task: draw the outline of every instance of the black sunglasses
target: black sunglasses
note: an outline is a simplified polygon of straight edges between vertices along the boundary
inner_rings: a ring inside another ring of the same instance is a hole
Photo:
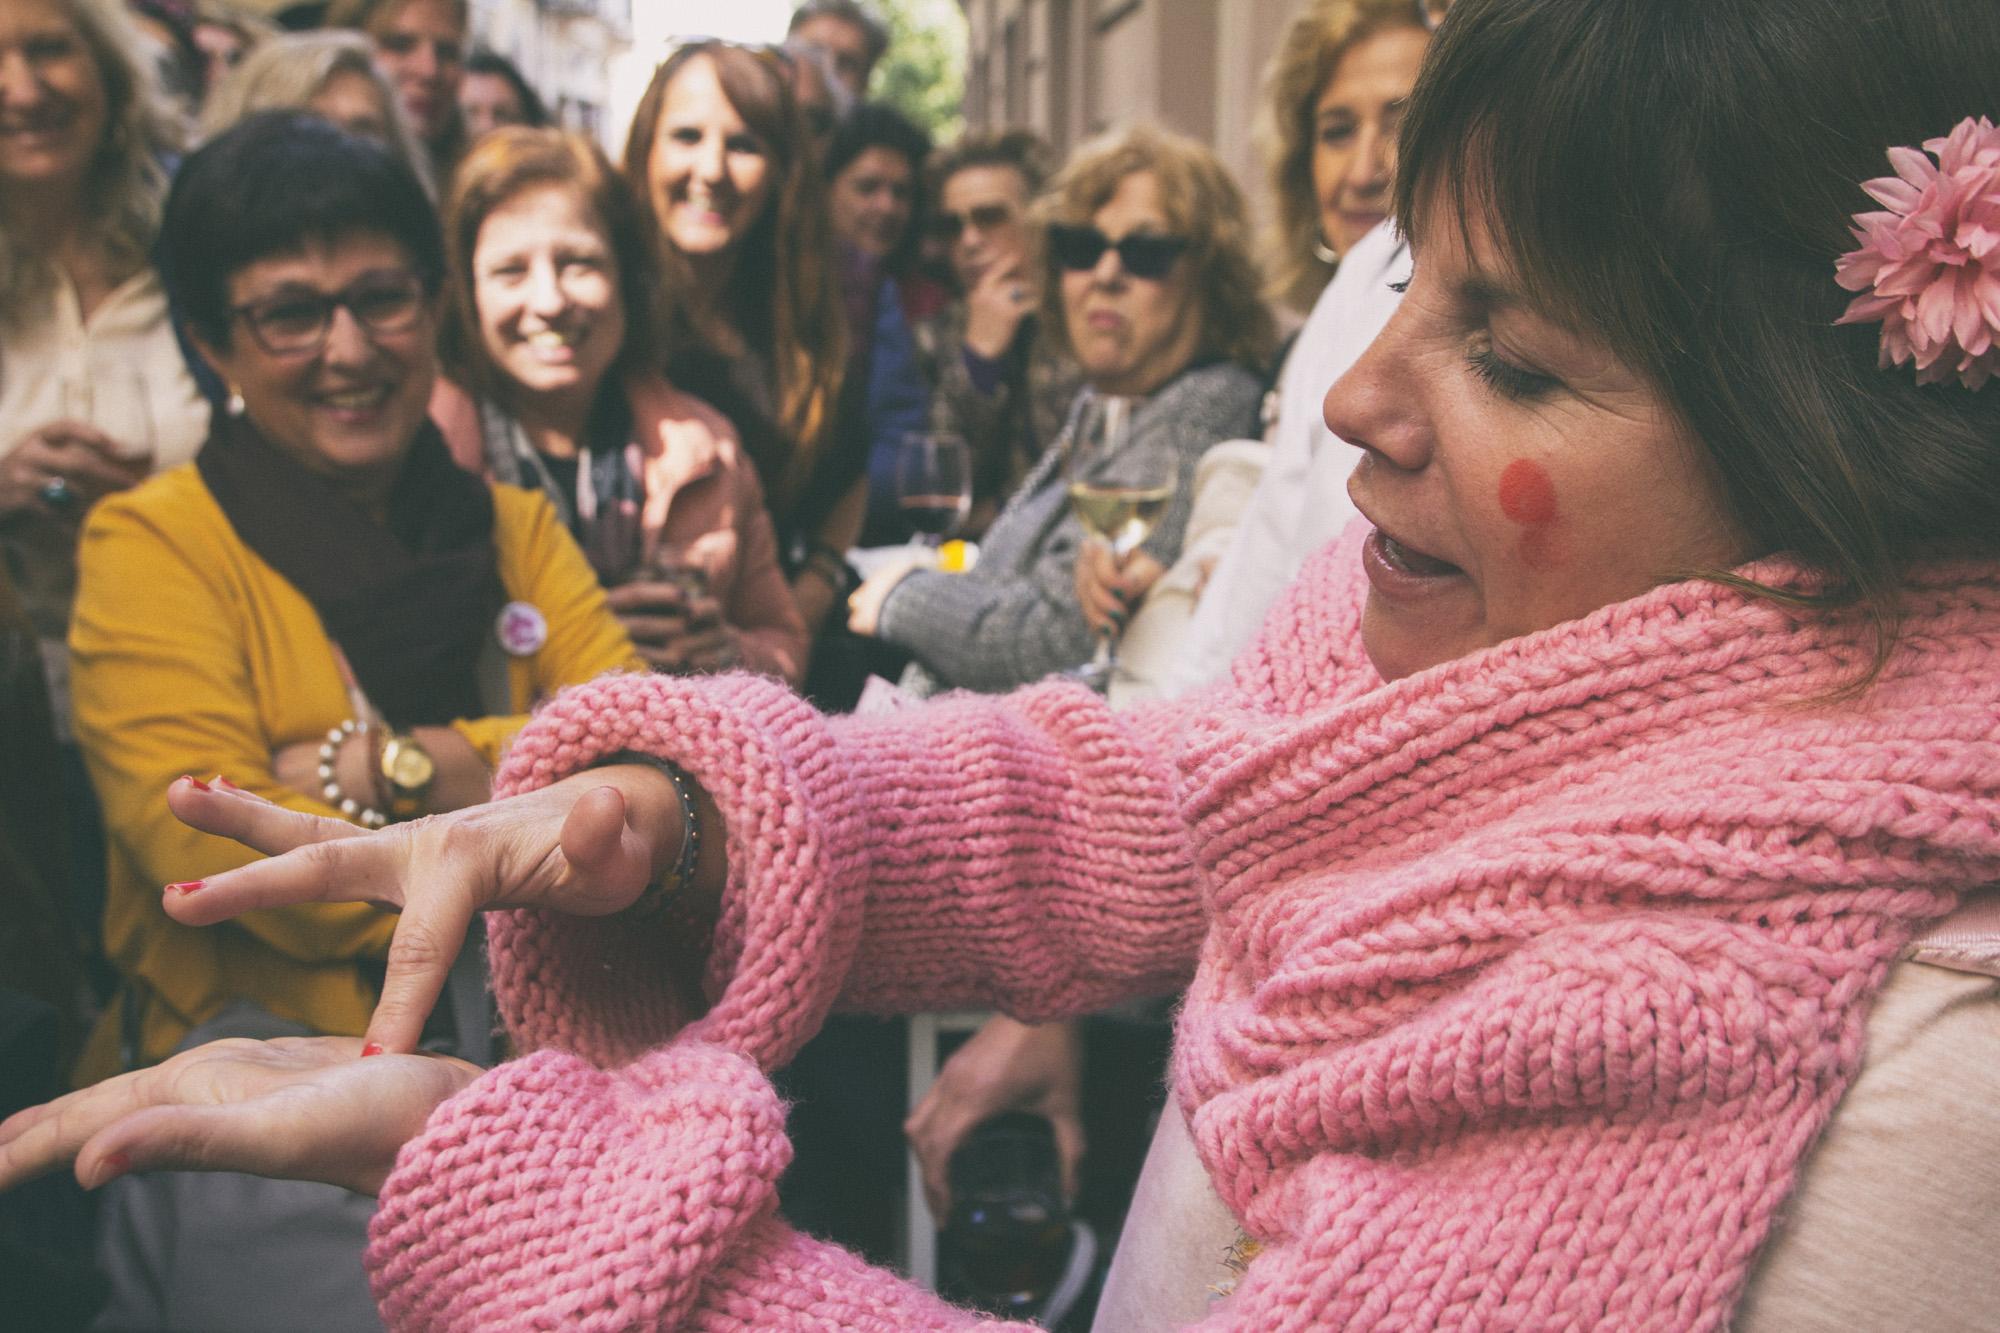
[[[980,232],[988,232],[998,229],[1014,219],[1017,212],[1009,204],[996,203],[977,206],[962,214],[942,210],[934,215],[929,224],[929,230],[937,239],[947,242],[954,242],[968,226]]]
[[[1071,271],[1087,271],[1095,268],[1107,250],[1116,250],[1123,271],[1135,278],[1157,280],[1164,278],[1191,244],[1187,239],[1173,236],[1129,234],[1114,243],[1095,227],[1069,224],[1050,224],[1047,230],[1049,252],[1058,266]]]

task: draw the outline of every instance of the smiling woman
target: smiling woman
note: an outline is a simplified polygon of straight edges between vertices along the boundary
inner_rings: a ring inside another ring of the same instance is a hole
[[[174,336],[164,293],[149,262],[166,182],[161,162],[180,146],[179,128],[159,96],[149,60],[123,6],[110,0],[12,0],[0,9],[0,552],[53,658],[59,658],[74,586],[76,524],[95,500],[192,456],[208,426],[208,410]]]
[[[541,490],[579,539],[642,655],[657,669],[687,671],[746,667],[797,682],[803,674],[807,640],[779,566],[776,541],[755,471],[727,420],[662,377],[655,254],[628,186],[594,145],[560,132],[513,127],[496,131],[476,145],[457,175],[446,225],[453,305],[439,344],[447,368],[459,384],[440,383],[432,411],[460,462],[496,480]]]
[[[365,912],[308,913],[233,937],[221,950],[185,934],[156,911],[152,886],[242,861],[227,848],[178,833],[157,798],[160,783],[183,771],[216,774],[277,801],[365,822],[482,801],[501,747],[531,702],[558,687],[636,660],[580,555],[540,500],[490,489],[454,468],[426,414],[436,374],[434,299],[443,265],[434,215],[414,175],[385,151],[302,113],[263,113],[213,141],[185,162],[166,210],[164,277],[187,313],[194,340],[234,396],[197,461],[99,509],[85,527],[75,636],[78,731],[114,832],[106,937],[126,995],[87,1053],[85,1079],[160,1055],[231,1002],[250,1002],[321,1032],[353,1031],[371,993],[369,969],[386,943],[385,922]],[[388,746],[405,740],[428,753],[434,773],[418,792],[398,791],[380,764]],[[533,642],[497,643],[493,626],[508,603],[533,606],[542,628]]]
[[[775,51],[701,39],[679,47],[660,65],[635,111],[622,163],[645,220],[659,237],[671,303],[665,312],[667,371],[673,381],[716,406],[730,421],[759,474],[802,620],[816,632],[836,600],[846,575],[841,560],[859,534],[865,497],[866,439],[843,393],[857,388],[846,379],[848,340],[833,263],[823,179],[785,65]]]

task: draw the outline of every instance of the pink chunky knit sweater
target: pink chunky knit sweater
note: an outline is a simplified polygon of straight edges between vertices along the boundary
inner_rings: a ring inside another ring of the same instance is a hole
[[[1359,587],[1351,542],[1317,558],[1225,687],[1192,701],[1114,717],[1088,692],[1057,683],[1001,699],[955,698],[886,719],[825,720],[767,681],[610,677],[554,701],[517,743],[501,786],[525,790],[628,746],[676,757],[713,792],[728,824],[732,879],[706,974],[707,1013],[680,1013],[658,928],[521,913],[492,920],[492,961],[504,1016],[526,1051],[440,1108],[384,1188],[368,1259],[385,1316],[399,1329],[903,1329],[964,1327],[975,1318],[782,1224],[772,1188],[787,1159],[780,1106],[760,1071],[789,1057],[834,1004],[884,1010],[987,1004],[1039,1019],[1193,981],[1179,1028],[1173,1084],[1209,1174],[1261,1252],[1204,1328],[1711,1329],[1723,1327],[1798,1167],[1857,1067],[1869,1003],[1899,945],[1967,888],[2000,876],[2000,569],[1960,567],[1919,576],[1897,658],[1861,703],[1815,704],[1866,662],[1865,639],[1705,583],[1679,584],[1396,683],[1380,683],[1358,648]]]

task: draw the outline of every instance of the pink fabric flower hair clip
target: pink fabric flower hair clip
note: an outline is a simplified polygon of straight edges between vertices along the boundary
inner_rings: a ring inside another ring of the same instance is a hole
[[[1856,214],[1854,232],[1860,247],[1837,260],[1837,283],[1860,294],[1835,323],[1882,322],[1880,367],[1916,364],[1918,383],[1940,383],[1954,376],[1968,389],[1978,390],[2000,370],[2000,225],[2000,129],[1984,116],[1962,120],[1947,137],[1925,141],[1922,152],[1901,145],[1887,151],[1897,176],[1868,180],[1862,187],[1888,210]]]

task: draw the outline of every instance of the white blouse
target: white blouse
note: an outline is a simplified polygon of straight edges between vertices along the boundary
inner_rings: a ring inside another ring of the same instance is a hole
[[[191,460],[206,436],[210,411],[187,367],[171,326],[166,296],[155,272],[149,266],[119,285],[84,319],[75,285],[64,275],[0,322],[0,457],[14,450],[35,428],[64,417],[85,419],[135,453],[142,453],[150,434],[155,472]]]

